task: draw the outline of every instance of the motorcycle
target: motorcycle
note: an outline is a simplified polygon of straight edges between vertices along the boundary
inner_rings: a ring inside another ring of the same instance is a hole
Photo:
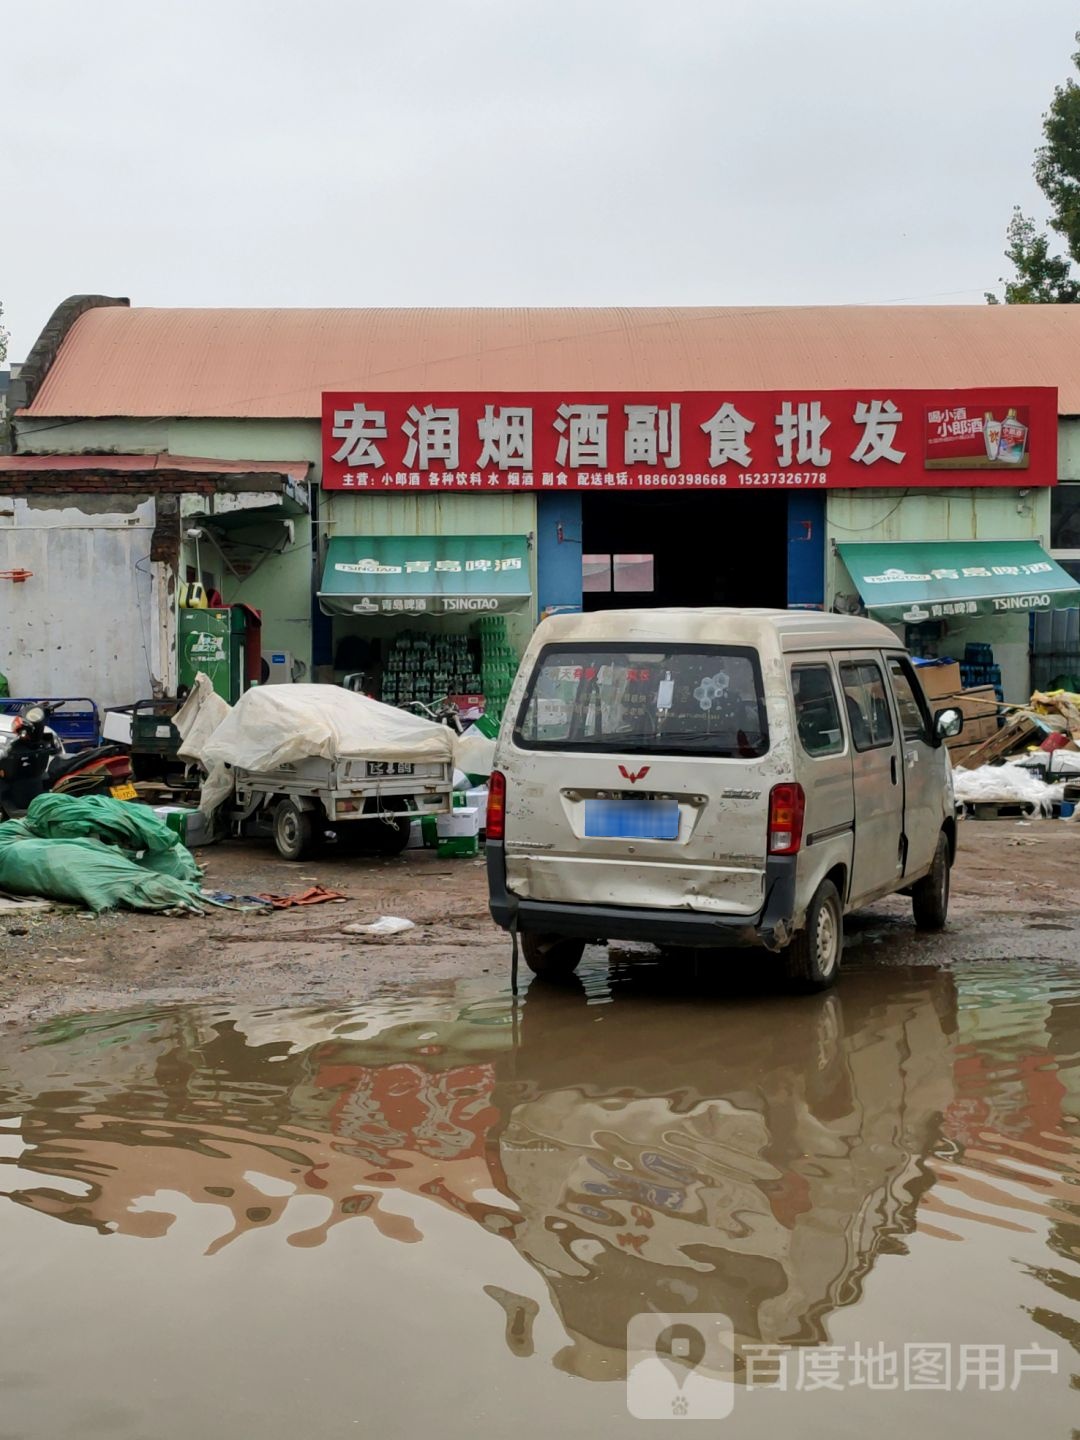
[[[403,707],[437,723],[445,725],[458,735],[463,734],[464,726],[458,706],[448,697],[431,705],[418,701],[410,701]]]
[[[11,819],[25,814],[31,803],[39,794],[51,791],[75,795],[110,794],[117,798],[134,798],[130,758],[127,752],[115,744],[106,744],[71,754],[65,752],[58,736],[47,724],[53,707],[35,702],[24,707],[12,718],[0,717],[0,818]]]

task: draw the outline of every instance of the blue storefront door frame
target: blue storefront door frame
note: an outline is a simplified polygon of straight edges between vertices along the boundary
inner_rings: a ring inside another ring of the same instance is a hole
[[[796,491],[789,494],[787,537],[788,560],[787,603],[790,608],[824,609],[826,508],[825,493]]]
[[[556,491],[537,494],[537,599],[538,619],[548,612],[560,613],[580,610],[582,605],[582,497],[580,492]]]

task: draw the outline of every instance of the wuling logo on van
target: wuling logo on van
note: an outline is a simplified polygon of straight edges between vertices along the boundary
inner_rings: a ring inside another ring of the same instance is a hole
[[[621,776],[632,784],[644,778],[649,772],[651,767],[647,765],[636,771],[629,771],[625,765],[619,765],[618,769]]]

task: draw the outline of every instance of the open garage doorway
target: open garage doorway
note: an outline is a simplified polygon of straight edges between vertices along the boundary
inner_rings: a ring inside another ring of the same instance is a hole
[[[582,495],[583,609],[689,606],[784,607],[787,603],[787,495],[783,492],[732,492],[608,493]]]

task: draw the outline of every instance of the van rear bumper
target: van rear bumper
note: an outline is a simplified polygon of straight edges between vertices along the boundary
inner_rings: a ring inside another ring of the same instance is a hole
[[[773,951],[784,948],[792,939],[795,898],[795,856],[773,857],[766,864],[766,902],[757,916],[729,916],[678,909],[570,904],[519,898],[507,889],[504,845],[500,842],[489,842],[486,847],[490,914],[502,929],[556,934],[589,940],[611,939],[644,941],[657,945],[719,946],[761,945]]]

